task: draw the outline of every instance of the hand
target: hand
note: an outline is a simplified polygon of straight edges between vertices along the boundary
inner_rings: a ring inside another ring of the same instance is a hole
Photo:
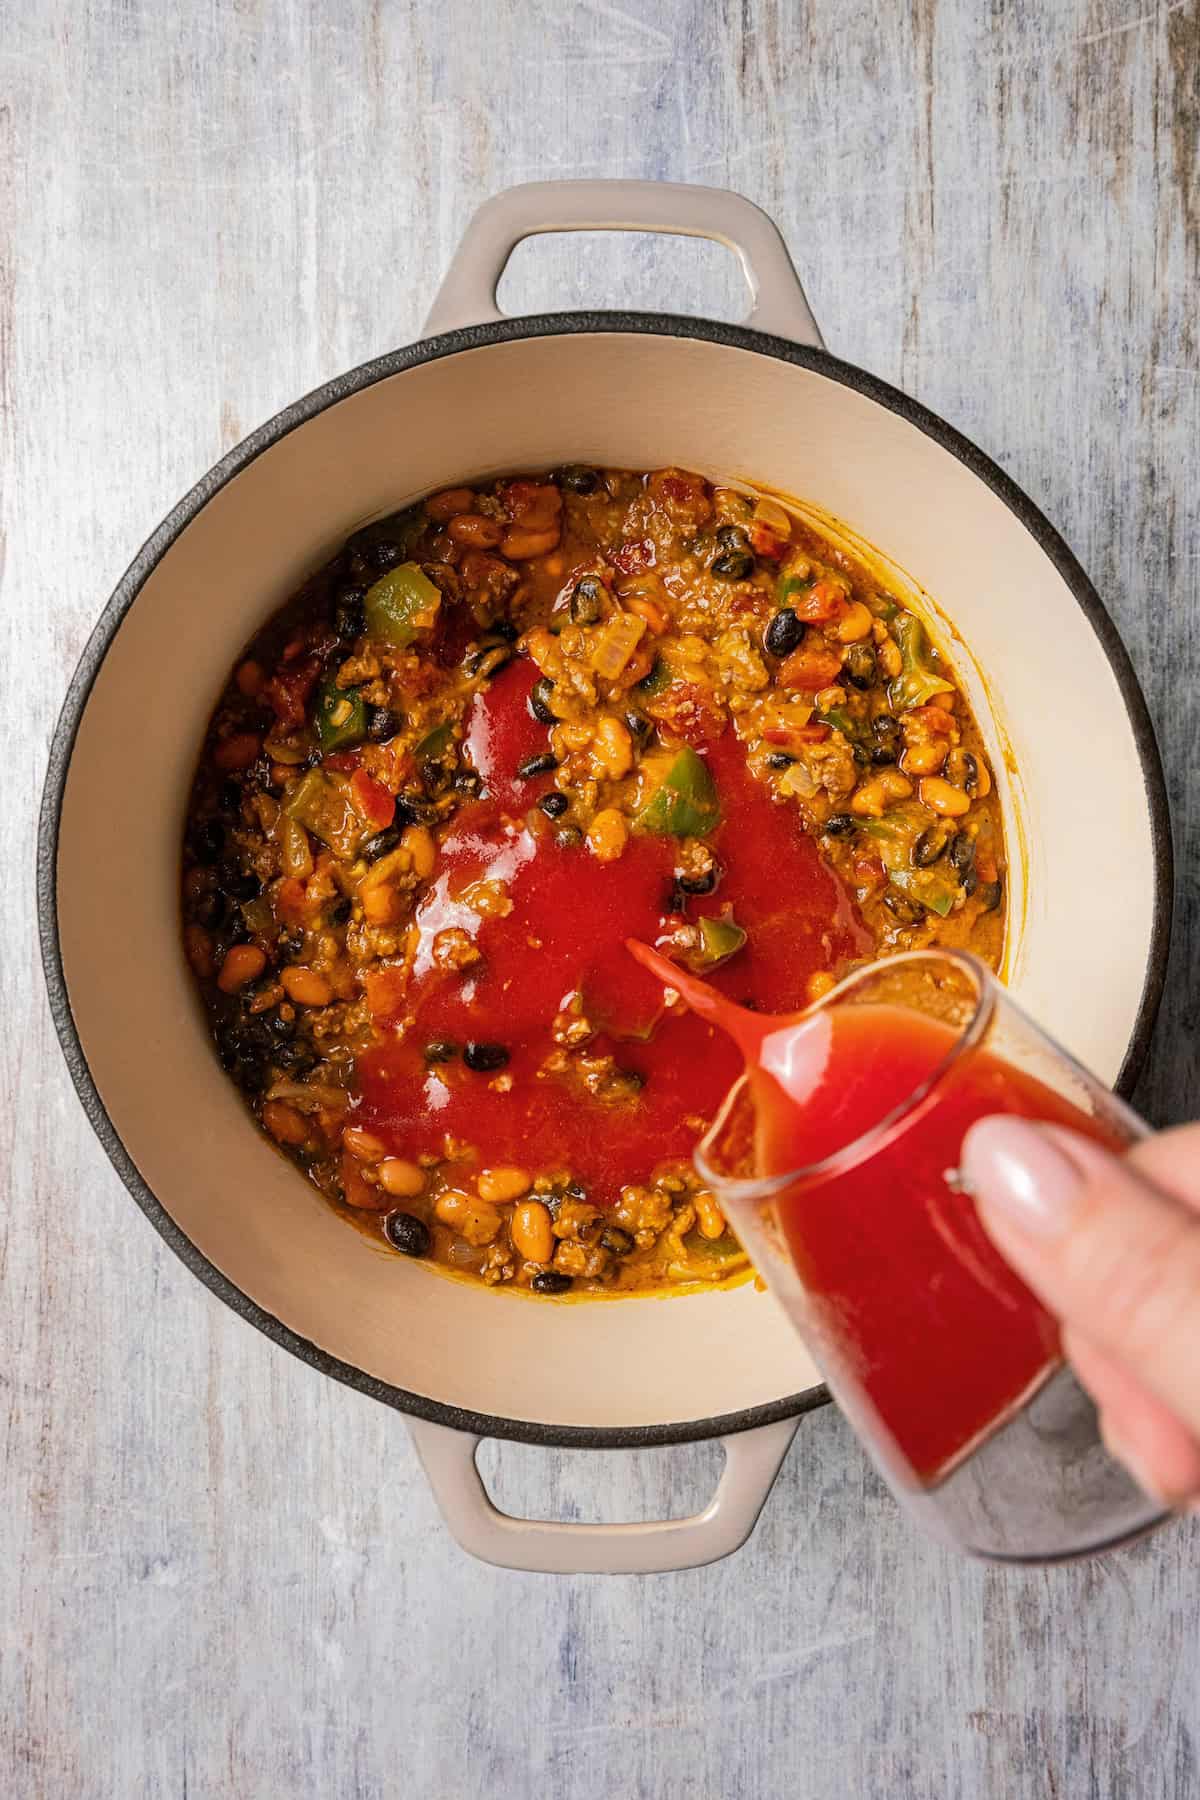
[[[979,1121],[964,1140],[963,1169],[977,1196],[981,1220],[999,1250],[1062,1323],[1065,1353],[1099,1407],[1105,1442],[1144,1488],[1176,1507],[1200,1500],[1200,1124],[1150,1136],[1119,1158],[1074,1132],[1004,1116]]]

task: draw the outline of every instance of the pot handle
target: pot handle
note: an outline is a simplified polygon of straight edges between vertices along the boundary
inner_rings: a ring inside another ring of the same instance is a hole
[[[424,336],[505,317],[496,304],[496,288],[514,248],[525,238],[549,232],[623,230],[701,237],[722,243],[737,256],[753,301],[745,324],[821,349],[822,339],[782,235],[772,219],[754,203],[733,191],[696,185],[641,180],[601,179],[536,182],[515,186],[486,201],[472,216],[424,324]]]
[[[719,1438],[726,1463],[710,1503],[694,1516],[668,1521],[604,1525],[519,1519],[500,1511],[490,1499],[475,1461],[481,1437],[427,1421],[409,1418],[408,1424],[418,1455],[449,1530],[462,1548],[480,1560],[503,1567],[542,1573],[648,1574],[695,1567],[719,1560],[739,1548],[751,1534],[800,1419],[790,1418]]]

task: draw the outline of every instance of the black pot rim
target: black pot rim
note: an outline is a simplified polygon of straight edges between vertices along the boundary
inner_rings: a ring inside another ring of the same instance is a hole
[[[989,488],[1024,526],[1068,585],[1108,658],[1128,715],[1141,763],[1151,824],[1156,881],[1154,922],[1141,1002],[1116,1088],[1128,1094],[1145,1058],[1165,979],[1173,897],[1173,855],[1166,786],[1151,720],[1129,656],[1105,607],[1073,553],[1036,505],[983,451],[935,414],[890,384],[826,352],[736,325],[660,313],[573,312],[522,317],[455,330],[385,354],[323,385],[279,412],[223,457],[170,512],[138,553],[110,598],[81,655],[53,736],[41,806],[37,860],[37,903],[43,965],[53,1019],[79,1100],[113,1166],[151,1223],[184,1264],[239,1316],[316,1370],[407,1414],[473,1434],[553,1446],[601,1449],[666,1445],[707,1439],[797,1416],[829,1402],[824,1385],[719,1417],[626,1428],[559,1425],[493,1416],[454,1407],[381,1381],[301,1337],[256,1303],[204,1256],[141,1178],[96,1089],[72,1014],[62,961],[56,890],[57,852],[63,798],[77,731],[95,679],[120,626],[152,571],[207,502],[262,453],[329,407],[395,373],[468,350],[531,337],[620,333],[705,340],[806,367],[865,395],[939,443]]]

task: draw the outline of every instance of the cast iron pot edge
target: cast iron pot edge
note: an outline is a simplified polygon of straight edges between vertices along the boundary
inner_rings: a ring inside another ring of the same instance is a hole
[[[702,339],[805,366],[849,386],[904,418],[955,456],[1001,500],[1034,538],[1069,587],[1105,651],[1126,707],[1139,754],[1150,812],[1156,882],[1154,920],[1143,992],[1132,1037],[1115,1086],[1128,1096],[1145,1059],[1165,980],[1173,898],[1173,850],[1165,782],[1152,722],[1127,651],[1095,588],[1060,535],[1026,494],[978,447],[908,395],[832,354],[728,323],[660,314],[603,312],[538,315],[463,328],[385,354],[328,382],[283,409],[223,456],[177,504],[143,546],[117,585],[82,651],[52,738],[39,821],[36,886],[41,952],[52,1017],[75,1088],[91,1125],[125,1186],[160,1235],[191,1272],[237,1314],[314,1369],[401,1411],[476,1435],[574,1448],[634,1448],[704,1440],[803,1414],[830,1401],[823,1384],[764,1405],[706,1420],[626,1428],[549,1425],[470,1412],[394,1386],[334,1357],[296,1333],[256,1303],[204,1256],[145,1183],[120,1138],[95,1086],[73,1018],[63,969],[57,910],[57,850],[64,791],[77,731],[94,681],[119,627],[152,571],[207,502],[265,450],[333,404],[410,367],[494,343],[537,336],[620,332]]]

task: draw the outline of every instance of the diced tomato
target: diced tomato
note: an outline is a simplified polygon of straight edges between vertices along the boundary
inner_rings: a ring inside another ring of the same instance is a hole
[[[841,618],[849,610],[844,584],[835,578],[822,578],[806,589],[798,591],[788,598],[788,604],[798,617],[811,623],[827,623]]]
[[[674,684],[649,710],[670,734],[693,746],[714,741],[724,733],[725,718],[711,689],[691,683]]]
[[[290,727],[300,726],[305,721],[308,701],[320,673],[320,663],[314,656],[292,666],[280,667],[263,688],[263,697],[273,710],[281,724]]]
[[[656,566],[656,549],[652,539],[645,538],[623,544],[608,553],[610,562],[623,573],[629,575],[641,573]]]
[[[356,1158],[344,1150],[342,1154],[340,1168],[345,1204],[359,1209],[381,1211],[387,1210],[394,1204],[382,1186],[368,1184],[363,1177],[361,1166]]]
[[[324,755],[322,766],[326,769],[339,773],[351,774],[360,767],[360,751],[339,751]]]
[[[855,882],[860,889],[869,889],[882,885],[884,878],[883,864],[877,856],[861,853],[854,857],[851,865]]]
[[[790,540],[779,536],[764,524],[756,523],[750,527],[750,540],[753,549],[758,556],[774,561],[779,561],[789,547]]]
[[[833,683],[841,669],[841,656],[817,638],[815,642],[806,641],[781,663],[778,678],[780,686],[790,690],[814,692]]]
[[[648,483],[649,492],[662,505],[674,524],[683,529],[696,531],[711,519],[712,503],[703,478],[676,470],[664,470],[652,474]]]
[[[794,734],[796,741],[805,744],[816,744],[826,741],[831,735],[831,727],[821,722],[811,722],[797,728]]]
[[[291,927],[303,925],[308,915],[308,904],[305,885],[298,877],[285,877],[274,891],[273,906],[276,917],[280,924]]]
[[[548,529],[557,522],[563,506],[562,494],[555,485],[519,479],[501,485],[498,496],[510,520],[528,529]]]
[[[408,970],[405,964],[389,964],[370,969],[364,975],[364,988],[368,1008],[374,1020],[385,1021],[395,1018],[403,1011],[408,985]]]
[[[377,830],[384,830],[393,823],[396,806],[395,798],[377,781],[362,768],[357,768],[351,777],[350,786],[351,802],[365,821]]]
[[[974,867],[979,880],[986,884],[992,883],[997,879],[998,867],[994,854],[989,850],[981,847],[976,852]]]

